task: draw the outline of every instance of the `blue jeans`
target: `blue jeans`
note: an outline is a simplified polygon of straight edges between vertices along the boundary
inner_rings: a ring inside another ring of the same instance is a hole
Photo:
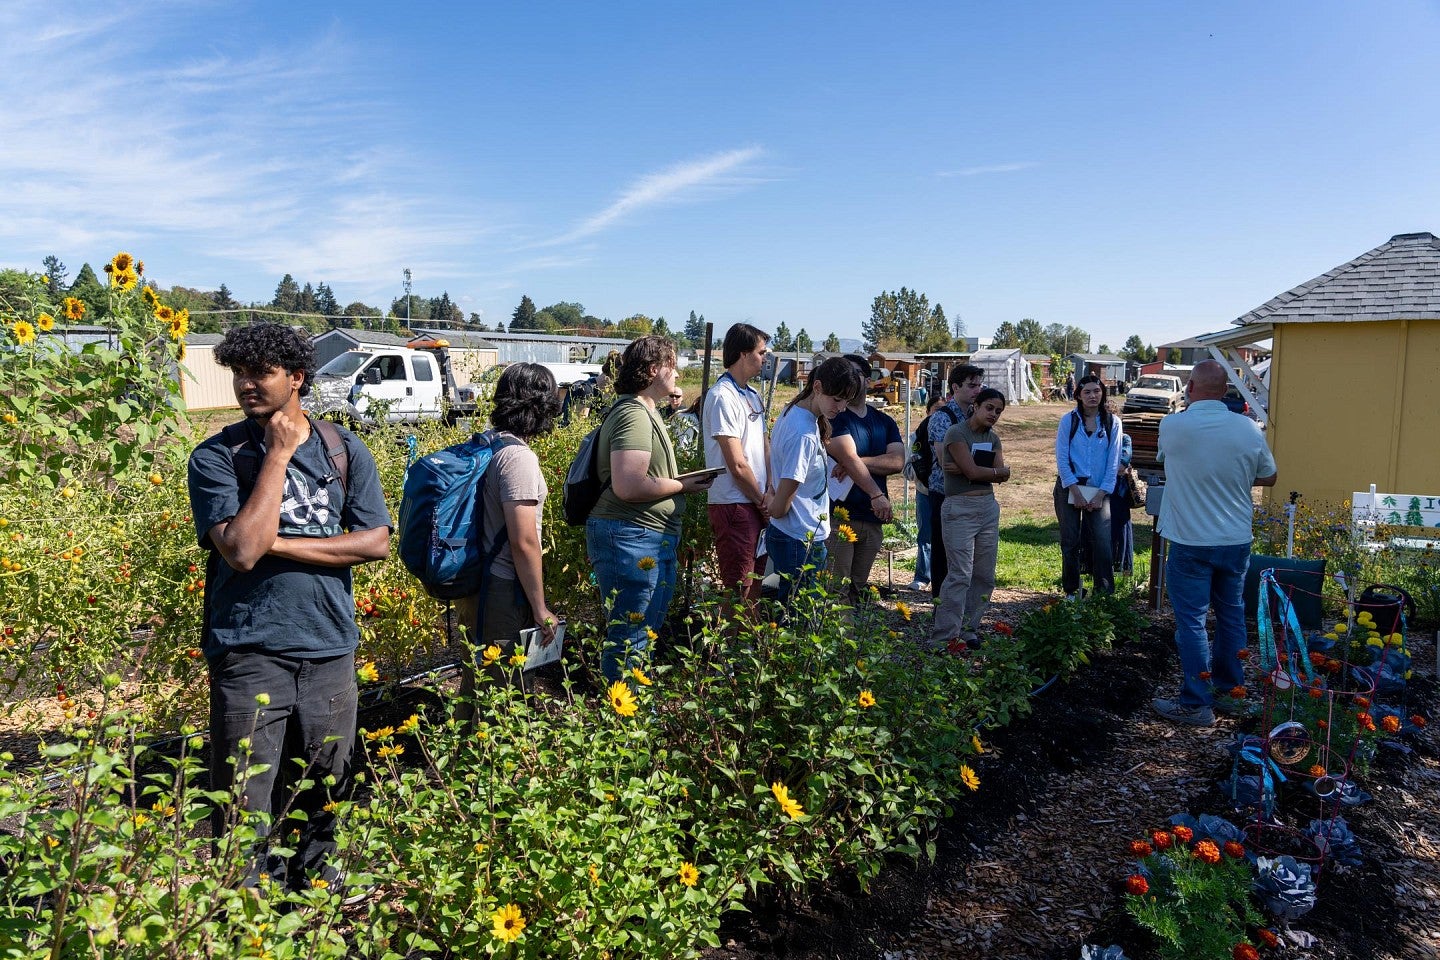
[[[800,540],[792,537],[770,524],[765,528],[766,548],[775,572],[779,575],[778,602],[784,608],[793,594],[813,583],[817,571],[825,569],[828,553],[824,540]]]
[[[1189,708],[1212,705],[1212,688],[1224,691],[1243,684],[1244,676],[1239,651],[1245,647],[1247,638],[1244,617],[1243,588],[1251,550],[1251,543],[1214,546],[1192,546],[1171,542],[1168,546],[1166,569],[1167,590],[1176,620],[1176,643],[1183,674],[1179,703]],[[1213,644],[1206,635],[1206,615],[1213,605],[1217,619]],[[1210,681],[1201,680],[1200,674],[1209,671]]]
[[[926,583],[931,581],[931,524],[929,494],[917,492],[916,501],[917,535],[917,550],[915,568],[915,580]]]
[[[650,632],[658,633],[665,621],[674,592],[678,573],[678,535],[664,533],[628,521],[591,517],[586,522],[587,554],[594,570],[606,612],[608,625],[602,649],[601,666],[604,677],[610,682],[618,681],[633,668],[647,665]]]

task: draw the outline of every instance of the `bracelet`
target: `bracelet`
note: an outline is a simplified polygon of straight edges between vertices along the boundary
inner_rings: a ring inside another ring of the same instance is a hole
[[[888,498],[888,494],[882,492],[874,495],[869,498],[872,502],[877,499],[884,498]]]

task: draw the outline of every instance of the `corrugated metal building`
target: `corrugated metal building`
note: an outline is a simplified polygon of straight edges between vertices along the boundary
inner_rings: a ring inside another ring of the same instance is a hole
[[[589,336],[560,336],[528,331],[510,333],[484,332],[469,335],[478,336],[495,346],[499,363],[527,362],[546,363],[600,363],[610,351],[623,352],[632,340]],[[417,328],[416,333],[424,336],[446,339],[454,343],[460,335],[459,331]]]

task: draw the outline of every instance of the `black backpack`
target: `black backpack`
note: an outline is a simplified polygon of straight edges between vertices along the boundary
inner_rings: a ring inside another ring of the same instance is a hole
[[[934,446],[929,440],[929,427],[931,419],[935,416],[943,413],[954,422],[954,417],[947,406],[942,406],[921,421],[912,437],[912,459],[915,469],[915,478],[919,483],[928,484],[934,465]]]
[[[572,526],[584,526],[602,494],[610,485],[609,481],[601,482],[599,466],[599,437],[605,423],[621,405],[618,401],[606,411],[599,425],[583,438],[566,474],[562,499],[565,521]]]

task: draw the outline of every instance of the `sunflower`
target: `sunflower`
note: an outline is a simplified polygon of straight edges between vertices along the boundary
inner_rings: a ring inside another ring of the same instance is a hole
[[[358,666],[356,671],[358,679],[363,682],[373,683],[379,681],[379,673],[374,663],[368,662],[364,662]]]
[[[158,309],[161,304],[158,295],[153,287],[148,286],[142,287],[142,299],[146,306],[157,311],[158,316]]]
[[[631,674],[638,683],[644,686],[652,685],[653,681],[645,674],[643,670],[637,667],[631,669]]]
[[[482,666],[487,667],[492,665],[498,661],[502,655],[502,649],[497,645],[489,645],[482,652]]]
[[[35,338],[35,328],[30,322],[23,320],[17,320],[11,327],[14,336],[17,342],[23,345],[33,342]]]
[[[643,571],[648,571],[656,567],[658,561],[653,557],[647,556],[639,559],[637,563],[638,568]]]
[[[153,308],[156,318],[165,323],[171,323],[175,318],[176,312],[172,307],[159,303],[157,299],[157,305]],[[145,289],[146,293],[150,293],[152,288],[146,287]]]
[[[972,747],[977,754],[984,754],[986,750],[980,738],[976,735],[972,735],[971,743]]]
[[[518,906],[512,903],[495,911],[492,915],[493,927],[492,932],[496,938],[508,943],[518,939],[522,934],[526,924],[525,919]]]
[[[840,538],[848,543],[857,543],[858,537],[852,527],[846,524],[842,524],[838,526],[837,533]]]
[[[875,706],[876,702],[875,698],[870,690],[862,690],[858,697],[858,703],[861,708],[868,709]]]
[[[698,881],[699,877],[698,869],[691,863],[687,861],[681,863],[678,873],[678,878],[680,883],[688,887],[694,887]]]
[[[972,791],[977,791],[980,785],[980,779],[974,770],[967,765],[962,764],[960,770],[961,781],[966,788]]]
[[[40,313],[36,322],[39,330],[43,332],[47,332],[53,329],[55,321],[53,316],[47,313]]]
[[[608,696],[610,704],[617,714],[623,717],[629,717],[635,715],[637,708],[637,700],[629,686],[624,681],[617,681],[608,688]]]
[[[139,280],[138,274],[132,271],[125,271],[123,272],[117,272],[112,275],[112,284],[123,291],[127,291],[131,290],[138,284]]]
[[[793,820],[805,815],[802,805],[790,797],[786,786],[778,781],[771,783],[771,790],[782,811]]]
[[[109,265],[115,273],[121,273],[130,272],[134,264],[134,259],[131,254],[122,251],[117,253],[112,259]]]
[[[82,319],[86,310],[86,306],[84,302],[74,297],[66,297],[63,303],[63,311],[66,318],[70,320],[78,320]]]
[[[901,601],[896,603],[896,608],[906,622],[910,621],[912,616],[912,610],[905,602]]]
[[[526,661],[526,655],[522,652],[517,652],[510,657],[508,662],[511,666],[518,667],[522,667]]]

